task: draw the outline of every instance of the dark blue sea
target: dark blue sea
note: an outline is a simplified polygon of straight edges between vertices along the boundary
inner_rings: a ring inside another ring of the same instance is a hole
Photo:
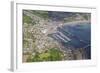
[[[85,51],[88,59],[90,59],[91,55],[91,24],[89,23],[80,23],[78,24],[66,24],[68,25],[64,24],[62,27],[58,27],[57,30],[57,32],[52,34],[52,38],[53,38],[61,44],[62,44],[62,46],[66,47],[64,48],[65,50],[69,48],[70,49],[74,50],[78,49],[83,48]]]

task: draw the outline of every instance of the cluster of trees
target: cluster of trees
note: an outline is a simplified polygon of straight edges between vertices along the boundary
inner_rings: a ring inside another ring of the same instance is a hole
[[[53,48],[46,50],[46,51],[41,53],[37,52],[36,51],[34,55],[30,55],[27,59],[27,62],[35,62],[48,61],[56,61],[63,60],[64,59],[64,55],[63,52],[62,52],[57,48]]]
[[[23,22],[29,24],[33,23],[32,22],[32,21],[31,17],[27,16],[28,15],[23,14]]]

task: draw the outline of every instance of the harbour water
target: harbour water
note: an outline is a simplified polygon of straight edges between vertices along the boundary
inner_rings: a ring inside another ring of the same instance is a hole
[[[61,27],[59,27],[57,28],[57,32],[52,34],[52,38],[53,38],[57,41],[63,46],[65,47],[64,50],[67,50],[69,48],[72,50],[76,50],[82,48],[85,50],[86,57],[89,59],[91,55],[91,24],[89,23],[78,23],[80,24],[76,24],[72,25],[74,24],[70,25],[72,24],[66,25],[66,24]]]

